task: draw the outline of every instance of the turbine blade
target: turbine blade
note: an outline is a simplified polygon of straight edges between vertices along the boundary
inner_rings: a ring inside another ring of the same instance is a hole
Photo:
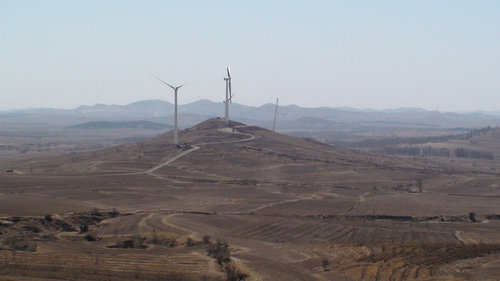
[[[230,98],[232,95],[231,84],[231,80],[228,81],[229,93]]]
[[[231,79],[230,69],[228,66],[227,69],[228,78]]]
[[[171,88],[175,90],[175,87],[162,80],[156,76],[150,73],[150,75],[157,79]]]

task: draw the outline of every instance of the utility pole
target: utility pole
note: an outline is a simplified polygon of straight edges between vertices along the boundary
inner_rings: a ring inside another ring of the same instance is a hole
[[[275,111],[274,118],[273,127],[273,131],[275,131],[276,127],[277,116],[278,110],[278,105],[279,99],[277,98],[276,102]]]

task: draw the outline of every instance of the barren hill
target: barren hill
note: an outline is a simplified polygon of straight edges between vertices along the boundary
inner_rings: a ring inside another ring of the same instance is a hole
[[[21,232],[38,243],[37,252],[24,252],[22,257],[39,266],[28,266],[22,272],[17,262],[0,250],[0,258],[7,260],[0,274],[15,276],[19,274],[65,279],[67,272],[81,272],[78,263],[68,262],[64,270],[47,265],[43,260],[58,259],[73,260],[82,246],[88,253],[80,263],[90,265],[95,258],[96,280],[105,280],[107,271],[123,280],[165,278],[195,280],[224,280],[232,272],[250,280],[467,280],[470,275],[498,278],[494,273],[500,262],[500,204],[499,175],[494,172],[471,172],[454,166],[437,165],[432,162],[366,154],[329,146],[310,140],[290,137],[257,127],[234,122],[228,128],[222,120],[214,118],[180,132],[180,148],[172,145],[172,132],[142,142],[125,144],[107,149],[40,159],[31,162],[3,163],[0,181],[0,240]],[[90,220],[88,232],[65,231],[44,220],[42,216],[51,215],[77,230],[82,219],[93,208],[109,211],[99,219]],[[221,252],[230,254],[230,259],[218,259]],[[98,241],[89,241],[87,234]]]

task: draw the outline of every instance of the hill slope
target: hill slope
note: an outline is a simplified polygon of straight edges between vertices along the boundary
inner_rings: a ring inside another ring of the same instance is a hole
[[[86,266],[94,262],[95,272],[109,272],[95,279],[103,280],[111,274],[130,280],[143,277],[166,278],[173,274],[189,280],[218,280],[229,272],[245,272],[250,280],[396,280],[466,280],[471,274],[483,279],[500,277],[497,270],[500,259],[500,193],[497,186],[499,174],[495,172],[474,172],[447,165],[440,166],[425,160],[402,159],[361,153],[330,146],[306,139],[294,138],[254,126],[233,122],[234,128],[226,126],[223,120],[214,118],[180,132],[181,147],[172,145],[172,131],[148,140],[85,153],[74,153],[52,158],[41,158],[29,162],[1,163],[1,168],[12,172],[0,174],[0,214],[4,216],[0,222],[0,239],[5,239],[18,231],[26,238],[37,242],[44,253],[23,253],[24,259],[41,266],[22,266],[7,261],[0,271],[0,275],[50,277],[60,274],[81,272],[76,262],[65,263],[64,271],[57,263],[46,266],[48,260],[75,259],[75,253],[86,252],[81,262]],[[122,215],[96,222],[89,226],[89,235],[96,235],[96,241],[85,241],[85,234],[54,229],[44,216],[52,213],[55,222],[65,221],[76,225],[75,219],[88,218],[80,213],[68,215],[71,211],[88,211],[94,207],[111,211],[116,207]],[[220,265],[213,257],[220,247],[230,252],[230,258]],[[132,245],[139,240],[145,244],[136,248],[116,248],[126,242]],[[159,237],[175,242],[165,246],[157,242]],[[136,272],[122,271],[116,264],[134,268]],[[0,259],[11,260],[8,255],[0,255]]]

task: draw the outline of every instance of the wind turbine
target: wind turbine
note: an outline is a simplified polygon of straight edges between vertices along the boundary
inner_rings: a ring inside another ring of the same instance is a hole
[[[273,131],[275,131],[276,125],[277,116],[278,110],[278,103],[279,99],[277,98],[276,102],[275,111],[274,118],[273,127]]]
[[[177,97],[178,89],[184,86],[185,84],[175,87],[167,83],[156,76],[152,74],[151,73],[152,76],[160,81],[174,90],[175,99],[174,108],[174,113],[175,119],[174,124],[174,144],[177,145],[178,145],[178,116],[177,111],[178,113],[177,106]]]
[[[224,102],[225,104],[225,123],[228,124],[229,124],[229,103],[232,103],[232,99],[233,95],[231,91],[231,78],[230,69],[231,68],[227,67],[227,76],[229,77],[224,77],[224,79],[226,83],[226,97]]]

